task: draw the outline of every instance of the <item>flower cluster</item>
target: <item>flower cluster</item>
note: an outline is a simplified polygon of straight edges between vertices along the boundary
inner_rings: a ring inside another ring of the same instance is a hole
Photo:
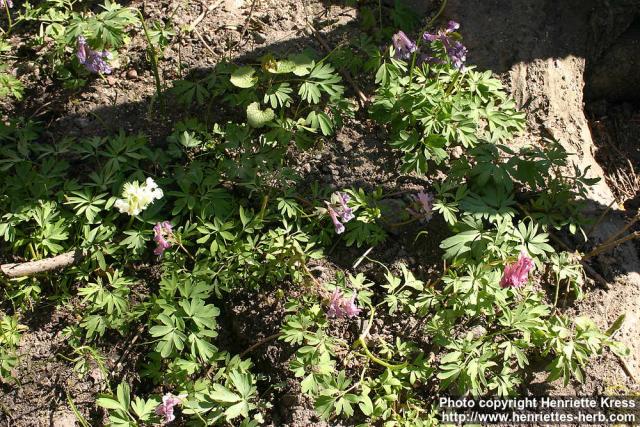
[[[462,69],[466,60],[467,48],[459,41],[453,37],[456,31],[460,28],[460,24],[454,21],[449,21],[446,27],[433,34],[425,32],[423,35],[423,39],[430,42],[439,41],[443,44],[446,52],[455,68]]]
[[[533,260],[522,250],[516,262],[505,266],[502,278],[500,282],[501,287],[505,288],[508,287],[518,287],[527,282],[529,272],[534,266]]]
[[[350,299],[345,298],[340,290],[336,288],[333,293],[329,302],[329,307],[327,312],[327,316],[333,318],[351,318],[359,315],[361,309],[356,306],[355,302],[356,294],[354,293]]]
[[[93,51],[88,45],[84,36],[79,36],[77,42],[77,48],[76,55],[80,63],[90,72],[98,74],[110,74],[112,70],[108,63],[105,60],[111,59],[111,53],[107,51]]]
[[[441,42],[451,62],[456,69],[463,69],[466,60],[467,48],[457,39],[459,37],[456,32],[460,27],[460,24],[454,21],[449,21],[446,27],[434,33],[424,32],[423,39],[428,42],[433,42],[437,41]],[[416,43],[409,39],[404,32],[400,31],[392,36],[392,40],[395,51],[395,57],[401,59],[408,59],[412,53],[416,52],[417,48]],[[420,55],[420,62],[442,63],[441,59],[425,54]]]
[[[392,40],[395,52],[395,57],[397,58],[406,60],[409,59],[410,55],[416,51],[417,47],[415,43],[407,37],[407,35],[402,31],[400,31],[392,36]]]
[[[348,222],[355,217],[352,210],[348,205],[350,199],[349,195],[343,192],[337,192],[332,195],[332,203],[326,202],[325,203],[327,207],[327,213],[331,218],[337,234],[342,234],[345,230],[344,223]]]
[[[6,7],[4,6],[11,8],[13,7],[13,1],[11,0],[0,0],[0,7]]]
[[[156,224],[153,228],[154,234],[153,238],[157,245],[157,246],[154,250],[154,254],[161,257],[165,250],[172,246],[170,241],[173,237],[172,227],[171,223],[167,221],[163,221]]]
[[[153,179],[149,177],[142,185],[137,180],[130,183],[125,183],[121,199],[117,199],[114,205],[121,213],[127,213],[133,216],[140,214],[144,210],[155,200],[163,198],[163,192],[157,185]]]
[[[157,406],[155,410],[156,414],[164,418],[163,422],[167,423],[171,422],[175,420],[174,407],[182,402],[186,395],[181,395],[175,396],[170,393],[164,395],[162,399],[162,403]]]
[[[411,206],[407,208],[410,214],[424,222],[428,221],[432,218],[433,214],[433,205],[434,197],[431,193],[427,193],[422,191],[412,195],[413,202]]]

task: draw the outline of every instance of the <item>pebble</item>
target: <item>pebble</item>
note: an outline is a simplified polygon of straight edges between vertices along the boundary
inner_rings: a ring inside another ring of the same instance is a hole
[[[106,79],[109,86],[114,86],[116,82],[116,79],[112,76],[107,76]]]
[[[128,71],[126,75],[128,79],[129,79],[133,80],[138,78],[138,75],[136,70],[134,69],[132,69]]]

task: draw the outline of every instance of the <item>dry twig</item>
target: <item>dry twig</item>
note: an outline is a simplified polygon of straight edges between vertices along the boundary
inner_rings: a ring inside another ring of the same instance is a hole
[[[6,276],[10,278],[15,278],[33,275],[63,268],[74,264],[80,261],[88,254],[85,250],[77,249],[53,257],[40,260],[32,261],[21,263],[11,263],[0,265],[0,271]]]

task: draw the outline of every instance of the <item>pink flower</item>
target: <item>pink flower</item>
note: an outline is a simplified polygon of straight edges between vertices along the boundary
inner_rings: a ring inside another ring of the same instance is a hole
[[[420,217],[422,221],[428,221],[432,218],[433,212],[433,205],[434,197],[431,193],[427,193],[423,191],[421,191],[412,196],[415,202],[413,204],[416,209],[408,208],[409,212],[415,216]]]
[[[173,236],[172,229],[172,225],[167,221],[157,223],[153,228],[154,234],[153,238],[157,245],[153,253],[161,257],[165,250],[171,247],[171,243],[166,239],[171,239]]]
[[[186,395],[175,396],[170,393],[166,393],[162,399],[162,403],[157,406],[155,410],[156,414],[164,418],[163,423],[169,423],[175,420],[174,407],[182,402],[182,399],[186,397]]]
[[[344,318],[349,317],[349,318],[358,316],[361,310],[356,306],[355,302],[356,294],[354,293],[350,299],[346,299],[342,294],[340,290],[336,288],[332,294],[327,312],[328,317]]]
[[[534,266],[533,260],[522,250],[517,261],[516,262],[505,266],[503,275],[500,284],[502,288],[511,287],[518,287],[527,282],[529,272]]]
[[[338,215],[331,205],[327,202],[325,202],[327,206],[327,209],[328,213],[331,218],[337,234],[342,234],[345,230],[345,228],[343,224],[339,221],[338,216]]]

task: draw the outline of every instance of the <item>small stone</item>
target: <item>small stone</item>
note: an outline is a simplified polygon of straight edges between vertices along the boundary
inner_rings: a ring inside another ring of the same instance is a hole
[[[114,86],[116,82],[116,79],[112,76],[107,76],[106,79],[109,86]]]
[[[138,78],[138,75],[136,70],[134,69],[132,69],[128,71],[126,75],[128,79],[129,79],[133,80]]]
[[[76,427],[76,420],[74,415],[71,412],[62,411],[54,413],[51,424],[54,427]]]
[[[256,43],[261,44],[265,43],[267,40],[266,36],[258,32],[253,32],[252,35]]]
[[[84,117],[81,117],[76,120],[77,125],[81,128],[85,128],[89,126],[89,124],[90,124],[88,119]]]

